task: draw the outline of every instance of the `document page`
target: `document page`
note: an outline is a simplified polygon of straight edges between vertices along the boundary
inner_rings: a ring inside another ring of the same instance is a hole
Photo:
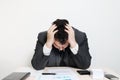
[[[54,73],[57,75],[40,75],[37,80],[80,80],[76,74],[72,69],[68,68],[54,68],[56,69],[52,68],[54,69],[48,69],[47,72],[50,73]]]

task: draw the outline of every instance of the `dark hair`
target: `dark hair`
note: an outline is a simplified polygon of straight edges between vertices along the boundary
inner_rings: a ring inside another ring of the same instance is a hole
[[[66,19],[59,19],[55,20],[52,24],[54,24],[58,27],[54,30],[58,30],[58,32],[56,32],[54,36],[55,40],[58,40],[61,44],[65,44],[68,39],[68,34],[69,33],[65,32],[66,27],[65,29],[66,24],[70,24],[69,23]]]

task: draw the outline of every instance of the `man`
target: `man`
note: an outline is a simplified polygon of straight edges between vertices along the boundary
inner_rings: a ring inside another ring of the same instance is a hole
[[[91,57],[89,53],[89,49],[87,39],[86,34],[70,26],[68,21],[64,19],[57,19],[57,20],[53,22],[51,27],[50,27],[48,31],[43,32],[39,33],[38,38],[38,40],[36,46],[35,53],[31,62],[34,69],[39,70],[45,68],[46,66],[50,67],[55,66],[66,66],[78,68],[83,69],[85,69],[89,67],[91,63]]]

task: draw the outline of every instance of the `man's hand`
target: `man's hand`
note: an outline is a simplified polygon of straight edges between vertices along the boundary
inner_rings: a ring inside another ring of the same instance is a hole
[[[49,28],[49,30],[47,31],[47,42],[46,42],[46,45],[48,48],[52,48],[52,44],[54,43],[54,35],[58,30],[55,30],[56,29],[56,25],[53,25]],[[54,30],[55,30],[55,31]]]
[[[75,39],[75,36],[73,28],[68,24],[64,27],[66,27],[65,31],[68,33],[68,42],[70,43],[70,47],[73,48],[75,47],[77,43]]]

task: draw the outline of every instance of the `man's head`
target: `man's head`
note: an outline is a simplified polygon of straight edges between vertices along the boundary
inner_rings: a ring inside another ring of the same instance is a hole
[[[69,45],[68,40],[68,33],[64,30],[66,29],[65,26],[70,23],[66,20],[64,19],[58,19],[51,24],[55,25],[54,24],[58,27],[54,30],[59,30],[55,33],[54,37],[55,39],[54,46],[60,50],[63,50]]]

